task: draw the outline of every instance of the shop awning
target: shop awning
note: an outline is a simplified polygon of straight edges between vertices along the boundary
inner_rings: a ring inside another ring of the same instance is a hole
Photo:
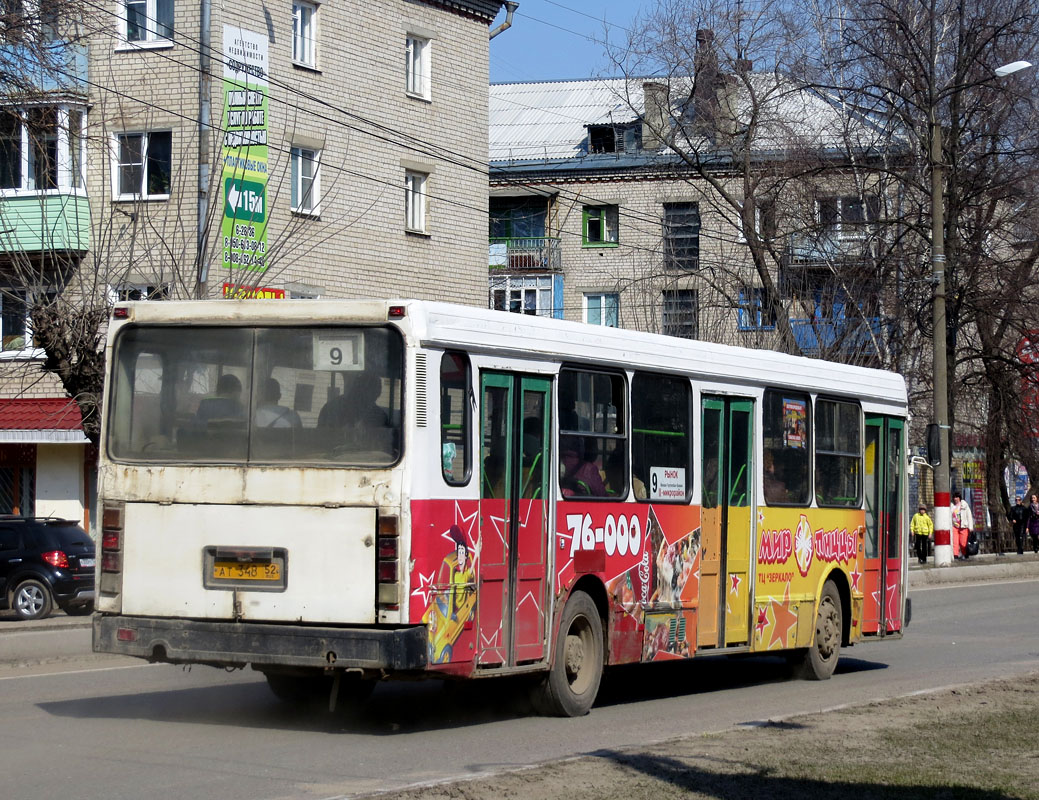
[[[59,443],[84,444],[90,442],[82,430],[82,420],[78,404],[66,398],[19,399],[0,399],[0,443],[49,444]]]

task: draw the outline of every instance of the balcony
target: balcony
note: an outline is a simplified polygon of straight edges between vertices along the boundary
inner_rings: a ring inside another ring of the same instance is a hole
[[[795,235],[790,237],[786,250],[785,259],[787,265],[792,266],[810,267],[828,265],[836,262],[863,259],[868,254],[870,241],[860,229],[842,235],[824,233],[819,236]]]
[[[803,355],[817,357],[841,355],[853,355],[880,356],[881,344],[889,340],[894,329],[894,320],[882,317],[864,318],[810,319],[789,319],[796,341]]]
[[[36,195],[4,197],[0,198],[0,252],[75,251],[89,250],[91,229],[88,199],[71,191],[67,194],[54,192],[42,193]]]
[[[41,92],[67,94],[87,95],[87,48],[84,44],[55,41],[45,42],[30,44],[12,44],[0,45],[0,93],[7,96]]]
[[[491,237],[489,241],[489,268],[493,270],[513,272],[524,271],[561,271],[562,267],[560,241],[558,237],[535,237],[497,238]]]

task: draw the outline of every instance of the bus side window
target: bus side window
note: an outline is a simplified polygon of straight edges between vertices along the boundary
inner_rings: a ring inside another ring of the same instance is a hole
[[[762,418],[763,434],[763,487],[765,500],[768,505],[809,505],[811,478],[809,468],[810,439],[809,398],[807,394],[782,390],[767,390],[764,394]]]
[[[465,353],[447,352],[442,355],[440,370],[440,399],[441,467],[444,480],[451,485],[464,485],[468,483],[471,470],[471,464],[469,443],[471,426],[471,408],[469,399],[472,393],[470,364]]]
[[[669,502],[687,502],[692,488],[692,395],[689,380],[677,377],[636,372],[632,382],[632,483],[636,499]]]

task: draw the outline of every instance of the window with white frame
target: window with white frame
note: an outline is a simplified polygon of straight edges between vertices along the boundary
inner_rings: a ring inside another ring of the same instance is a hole
[[[158,301],[170,299],[170,288],[168,284],[160,283],[124,283],[109,287],[109,297],[112,302],[143,301]]]
[[[293,61],[298,64],[309,67],[316,67],[317,21],[317,5],[299,0],[293,0]]]
[[[291,164],[291,205],[292,211],[302,214],[317,215],[319,211],[320,192],[319,185],[319,165],[320,151],[316,149],[294,146],[290,150]]]
[[[167,199],[170,193],[172,170],[172,133],[168,131],[152,131],[147,132],[116,134],[115,199],[120,200],[143,199]]]
[[[126,41],[133,43],[165,43],[173,38],[174,12],[174,0],[123,0],[125,13],[124,20]]]
[[[519,275],[493,276],[490,280],[490,304],[492,309],[525,314],[551,317],[555,315],[555,302],[553,282],[553,276]]]
[[[744,287],[739,290],[737,316],[738,330],[743,331],[766,330],[773,330],[777,324],[774,310],[766,307],[764,287]]]
[[[879,201],[876,196],[868,195],[864,197],[858,195],[821,198],[817,201],[818,220],[823,234],[841,240],[852,240],[865,238],[868,232],[868,225],[876,221],[879,215]]]
[[[664,334],[681,338],[692,339],[698,338],[698,295],[695,289],[663,290],[662,329]]]
[[[0,189],[29,192],[76,189],[83,186],[83,157],[85,112],[79,107],[59,105],[0,109]]]
[[[53,301],[57,293],[51,290],[34,291],[23,288],[0,288],[0,348],[4,352],[17,352],[33,349],[31,314],[33,304],[38,300]]]
[[[406,40],[406,57],[405,61],[406,89],[407,94],[427,100],[431,99],[431,40],[408,33]]]
[[[407,170],[405,174],[405,226],[408,231],[423,233],[427,233],[427,222],[426,218],[427,206],[426,202],[427,194],[428,174]]]
[[[590,324],[611,327],[618,327],[619,307],[619,295],[615,293],[585,293],[584,298],[584,321]]]

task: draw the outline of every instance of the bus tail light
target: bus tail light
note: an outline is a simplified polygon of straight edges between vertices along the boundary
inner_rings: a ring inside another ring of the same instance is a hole
[[[102,509],[99,565],[100,571],[98,590],[98,605],[101,610],[116,610],[107,605],[114,601],[118,604],[117,598],[121,591],[122,551],[125,506],[123,502],[106,501]]]
[[[376,567],[377,589],[377,605],[384,610],[395,610],[399,608],[399,549],[398,518],[394,516],[379,516],[377,524]]]
[[[102,519],[101,546],[101,564],[102,572],[119,572],[121,567],[121,549],[123,529],[124,503],[106,502],[103,508]]]

